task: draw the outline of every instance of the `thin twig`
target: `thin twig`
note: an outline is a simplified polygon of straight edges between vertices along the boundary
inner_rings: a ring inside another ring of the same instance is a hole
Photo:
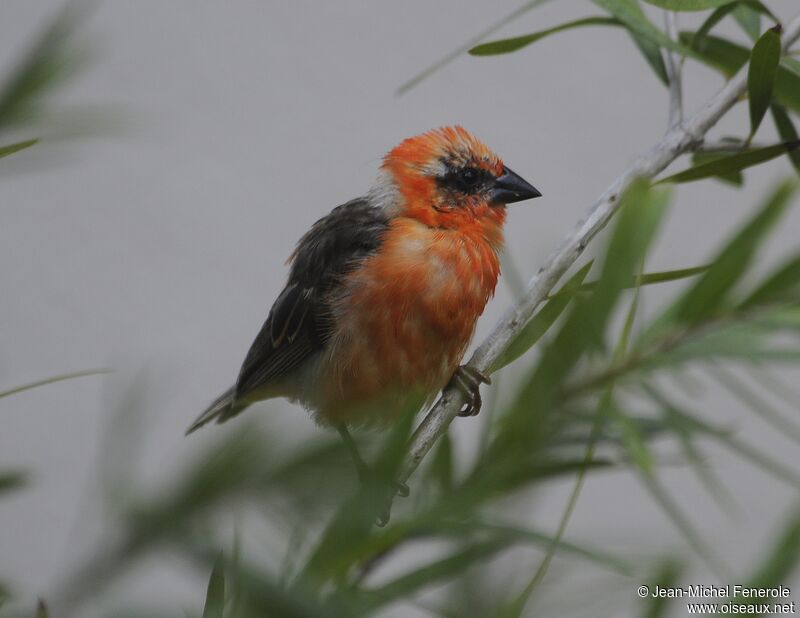
[[[665,49],[665,65],[669,82],[669,115],[668,128],[670,129],[683,121],[683,106],[682,83],[681,71],[682,67],[682,60],[679,54]],[[678,41],[677,14],[673,11],[665,11],[664,15],[666,34],[673,40]]]
[[[746,66],[698,111],[683,123],[672,127],[650,150],[636,159],[592,205],[587,215],[577,225],[531,280],[524,295],[515,306],[511,307],[473,354],[468,364],[485,373],[519,334],[558,281],[575,262],[595,235],[607,224],[619,207],[619,196],[636,177],[652,177],[661,172],[680,155],[697,147],[706,133],[740,98],[746,91],[747,70]],[[412,437],[399,481],[406,481],[439,438],[447,429],[464,403],[464,396],[458,389],[449,388],[424,418]],[[788,24],[783,36],[784,51],[800,37],[800,14]]]

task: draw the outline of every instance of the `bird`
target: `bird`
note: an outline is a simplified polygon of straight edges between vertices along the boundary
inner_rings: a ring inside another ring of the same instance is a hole
[[[337,428],[347,438],[347,428],[390,424],[407,410],[419,410],[450,384],[465,392],[467,401],[458,414],[465,416],[477,414],[481,406],[480,385],[490,381],[479,371],[459,364],[474,333],[477,321],[494,292],[499,278],[506,205],[539,197],[542,193],[504,164],[502,159],[462,126],[445,126],[403,140],[384,157],[373,186],[362,196],[340,205],[314,223],[297,244],[288,261],[289,276],[247,354],[234,384],[213,401],[188,429],[186,435],[213,421],[224,423],[259,401],[280,397],[302,404],[320,424]]]

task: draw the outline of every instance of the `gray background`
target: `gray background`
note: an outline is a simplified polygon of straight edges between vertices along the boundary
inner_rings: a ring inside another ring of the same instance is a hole
[[[146,385],[149,410],[137,473],[145,484],[159,485],[199,454],[220,428],[184,440],[183,431],[196,413],[232,379],[285,276],[283,262],[303,230],[332,207],[367,190],[383,154],[402,138],[442,124],[460,123],[477,134],[545,194],[542,199],[510,207],[507,242],[524,275],[530,276],[605,187],[641,151],[657,140],[665,129],[667,94],[621,30],[590,28],[560,35],[513,55],[488,59],[463,56],[404,96],[393,94],[401,82],[518,6],[514,3],[441,1],[367,2],[250,1],[214,2],[117,0],[100,4],[82,33],[96,48],[90,68],[58,94],[54,108],[90,103],[120,107],[123,121],[112,130],[78,140],[60,141],[58,127],[41,130],[48,139],[34,150],[3,161],[0,237],[0,388],[71,370],[109,366],[115,374],[59,384],[2,400],[0,469],[21,465],[35,473],[32,487],[0,502],[0,574],[27,596],[45,593],[94,541],[103,518],[95,506],[100,437],[112,410],[131,383]],[[710,545],[718,546],[734,574],[748,573],[797,493],[717,448],[709,456],[740,505],[736,514],[722,512],[686,468],[671,466],[664,476]],[[742,192],[713,182],[681,187],[648,267],[653,270],[690,266],[702,262],[789,167],[784,161],[749,172]],[[569,536],[621,549],[688,554],[689,548],[631,474],[590,476],[569,529]],[[176,607],[198,607],[206,577],[169,557],[156,557],[135,570],[121,597],[146,596]],[[742,410],[739,404],[712,389],[703,399],[703,411],[785,462],[798,462],[798,447]],[[0,71],[4,72],[61,3],[6,0],[0,6]],[[504,28],[499,35],[520,34],[598,11],[585,1],[552,1]],[[556,485],[530,507],[529,519],[541,528],[554,527],[572,482]],[[720,76],[689,62],[684,83],[690,112],[722,85]],[[292,437],[320,432],[302,411],[281,401],[254,412],[273,415]],[[795,208],[764,257],[764,264],[796,246],[800,221]],[[477,338],[485,334],[512,297],[503,283],[480,323]],[[608,605],[589,608],[592,616],[634,603],[635,580],[622,583]],[[480,424],[467,421],[453,425],[458,445],[466,457]],[[713,134],[740,133],[747,125],[746,106],[740,105]],[[554,600],[569,606],[570,580],[552,575],[549,590]],[[768,2],[784,19],[793,15],[794,0]],[[689,582],[714,582],[699,563]],[[528,577],[537,562],[526,556],[522,576]]]

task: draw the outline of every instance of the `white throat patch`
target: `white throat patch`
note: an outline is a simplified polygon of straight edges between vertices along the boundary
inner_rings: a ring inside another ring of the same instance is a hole
[[[366,198],[371,205],[385,212],[388,217],[393,217],[400,214],[400,210],[402,197],[396,183],[391,175],[387,170],[381,169],[379,172],[375,182],[368,192]]]

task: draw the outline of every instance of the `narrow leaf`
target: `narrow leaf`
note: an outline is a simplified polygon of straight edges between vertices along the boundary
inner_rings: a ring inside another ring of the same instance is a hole
[[[725,17],[731,13],[753,40],[759,39],[760,30],[760,14],[766,15],[778,23],[777,19],[765,5],[758,0],[737,0],[721,6],[714,11],[705,21],[692,37],[691,49],[696,49],[696,42],[704,37]]]
[[[711,15],[702,23],[700,27],[691,37],[689,45],[691,49],[697,49],[697,42],[701,40],[726,16],[737,7],[737,3],[731,2],[720,7],[711,13]]]
[[[512,538],[499,538],[486,541],[479,541],[468,544],[445,557],[419,567],[410,572],[367,592],[369,600],[368,606],[371,610],[401,598],[406,598],[422,589],[447,581],[455,577],[471,566],[481,561],[487,560],[514,543]]]
[[[785,436],[800,444],[800,426],[789,419],[767,401],[746,385],[744,381],[738,378],[722,365],[714,364],[710,368],[711,375],[732,395],[736,397],[746,405],[755,413],[760,416],[769,424]]]
[[[710,268],[690,289],[679,303],[676,316],[679,321],[690,322],[712,313],[724,302],[728,293],[746,270],[767,233],[777,222],[787,206],[795,191],[795,187],[789,183],[784,183],[775,190],[761,209],[732,239],[713,262]]]
[[[729,175],[768,161],[795,150],[800,146],[800,141],[795,140],[762,148],[734,154],[699,165],[659,180],[658,183],[678,183],[691,182],[717,176]]]
[[[699,152],[693,154],[691,158],[692,167],[697,167],[725,158],[730,154],[720,153],[709,153]],[[720,181],[740,188],[744,183],[744,173],[740,170],[722,174],[713,177]]]
[[[39,599],[37,603],[36,618],[48,618],[49,614],[46,604],[43,599]]]
[[[223,618],[223,613],[225,602],[225,581],[222,558],[219,558],[214,565],[208,583],[205,603],[202,618]]]
[[[647,476],[651,475],[654,468],[653,459],[648,446],[638,428],[628,417],[625,412],[620,409],[616,405],[611,408],[612,418],[618,425],[621,431],[622,437],[622,443],[628,456],[635,465]]]
[[[596,25],[610,25],[619,26],[623,24],[619,19],[600,16],[593,16],[572,21],[527,35],[489,42],[478,45],[469,50],[469,54],[475,56],[489,56],[510,53],[516,51],[553,34],[571,29]]]
[[[648,3],[666,10],[675,11],[700,11],[715,8],[730,3],[732,0],[644,0]]]
[[[781,139],[785,142],[792,142],[800,139],[790,117],[785,108],[774,103],[771,108],[774,123]],[[796,171],[800,174],[800,149],[796,149],[791,151],[788,156]]]
[[[620,199],[620,208],[604,259],[598,284],[590,296],[575,304],[552,341],[548,343],[530,377],[516,395],[513,413],[506,416],[508,438],[516,442],[529,431],[535,431],[535,424],[531,422],[532,409],[549,410],[560,386],[585,352],[602,347],[607,325],[626,285],[639,267],[657,231],[668,201],[669,193],[652,189],[648,181],[638,178],[625,192]]]
[[[521,356],[537,343],[555,322],[568,305],[572,297],[589,272],[593,263],[589,262],[574,274],[528,323],[500,356],[490,369],[492,373],[509,364]]]
[[[665,85],[669,85],[669,79],[660,46],[652,40],[641,35],[628,27],[628,31],[634,43],[639,50],[646,61],[661,82]]]
[[[57,382],[68,380],[81,377],[99,375],[109,373],[110,369],[98,369],[94,370],[88,370],[71,373],[55,376],[9,389],[4,391],[0,391],[0,398],[6,397],[15,394]]]
[[[689,545],[706,563],[716,575],[724,579],[727,574],[724,564],[714,550],[706,541],[703,535],[697,531],[683,510],[661,482],[654,476],[646,476],[641,474],[640,479],[653,498],[668,516],[676,528],[684,537]]]
[[[748,579],[747,587],[764,589],[773,588],[782,582],[787,580],[795,572],[800,561],[800,513],[795,513],[787,523],[780,536],[774,544],[772,550],[752,576]]]
[[[748,89],[750,120],[751,124],[750,137],[754,136],[771,102],[776,73],[781,54],[781,43],[780,36],[773,28],[763,34],[753,47],[748,72]]]
[[[665,590],[675,588],[678,584],[681,573],[681,565],[673,560],[665,560],[659,567],[657,572],[651,584],[651,589],[660,588]],[[667,597],[656,595],[652,595],[645,598],[646,608],[642,618],[664,618],[670,608],[671,599]]]
[[[725,77],[730,78],[740,70],[748,61],[750,57],[750,50],[726,39],[708,35],[698,41],[693,56],[709,66],[721,72]],[[778,102],[796,113],[800,113],[800,73],[796,73],[787,67],[789,59],[784,56],[776,72],[774,86],[774,95]],[[691,42],[692,33],[681,33],[680,39],[688,44]]]
[[[693,55],[693,51],[685,45],[670,38],[650,21],[637,0],[592,0],[595,4],[606,10],[621,21],[634,32],[660,46],[684,55]]]
[[[740,4],[736,5],[732,5],[733,9],[733,16],[736,21],[748,36],[754,41],[758,39],[761,29],[761,21],[759,13],[744,5]]]
[[[411,89],[457,58],[462,54],[519,17],[536,7],[548,1],[549,0],[531,0],[510,13],[465,43],[430,65],[407,81],[400,86],[396,92],[397,96],[403,94]]]
[[[31,139],[0,147],[0,158],[5,157],[17,152],[25,149],[37,143],[39,139]]]
[[[780,267],[761,284],[740,306],[744,309],[773,302],[795,300],[800,289],[800,254]]]
[[[625,285],[623,289],[628,289],[637,288],[643,286],[675,281],[696,276],[708,270],[709,265],[693,267],[668,271],[664,271],[649,273],[645,273],[632,278],[629,283]],[[594,290],[599,282],[597,281],[591,281],[583,284],[578,287],[576,291],[581,292],[588,292]],[[549,298],[554,298],[563,293],[559,290]]]
[[[10,472],[0,472],[0,494],[18,489],[24,486],[27,480],[27,475],[21,472],[15,471]]]
[[[800,488],[800,475],[790,468],[760,451],[749,444],[740,440],[730,432],[711,425],[696,416],[682,410],[661,393],[656,391],[651,385],[648,389],[653,397],[673,415],[678,418],[695,432],[716,440],[734,453],[770,474],[795,488]]]
[[[800,60],[798,60],[789,56],[784,56],[781,61],[782,68],[789,70],[794,76],[800,77]]]
[[[76,8],[75,3],[69,3],[45,29],[17,65],[13,68],[9,78],[0,89],[0,127],[5,127],[21,120],[25,120],[39,109],[44,97],[51,88],[77,68],[80,58],[68,50],[68,43],[76,27],[84,16],[85,6]]]

